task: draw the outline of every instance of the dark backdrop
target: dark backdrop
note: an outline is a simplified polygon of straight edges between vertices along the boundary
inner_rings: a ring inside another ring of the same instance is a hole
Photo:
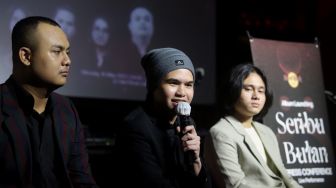
[[[336,56],[335,58],[336,30],[335,24],[336,16],[336,2],[332,0],[319,1],[317,0],[285,0],[281,1],[253,0],[240,0],[228,2],[227,1],[217,0],[216,5],[216,17],[215,44],[216,64],[215,68],[216,72],[215,85],[215,102],[210,104],[194,104],[192,107],[192,115],[195,119],[199,128],[202,130],[201,134],[205,135],[209,127],[215,123],[221,116],[220,109],[222,100],[221,96],[225,89],[221,87],[223,78],[227,75],[228,71],[233,65],[243,62],[251,61],[251,57],[247,34],[247,30],[250,35],[262,38],[293,41],[314,42],[316,36],[321,47],[321,52],[323,73],[325,88],[330,91],[336,94],[335,69]],[[71,97],[78,109],[81,119],[87,130],[88,143],[93,172],[98,184],[102,187],[112,187],[115,173],[114,168],[114,152],[113,148],[115,129],[120,123],[125,115],[143,101],[137,101],[119,100]],[[333,141],[335,144],[336,118],[336,105],[326,98],[327,102]],[[201,86],[206,88],[205,84],[201,82]],[[188,14],[187,8],[184,14]]]
[[[238,63],[251,61],[251,56],[248,39],[247,32],[251,35],[256,37],[280,40],[304,42],[315,42],[316,38],[320,44],[325,89],[336,93],[335,65],[336,59],[335,55],[336,33],[335,25],[336,15],[336,2],[331,0],[325,1],[311,1],[297,0],[271,1],[261,0],[257,1],[251,0],[240,0],[228,3],[225,1],[218,0],[216,8],[216,21],[217,25],[216,34],[216,98],[214,104],[206,105],[192,105],[192,113],[199,127],[203,128],[205,135],[209,127],[215,123],[221,116],[220,109],[222,100],[221,96],[225,89],[221,87],[222,82],[231,67]],[[108,101],[95,100],[73,99],[78,107],[83,118],[83,122],[88,124],[91,134],[102,135],[109,131],[109,136],[113,136],[113,132],[115,125],[120,123],[122,117],[127,114],[130,110],[142,103],[141,102],[121,101],[108,100]],[[100,155],[96,153],[92,155],[96,177],[101,186],[112,184],[113,164],[105,168],[106,163],[113,157],[113,146],[110,151],[110,155]],[[336,105],[330,100],[326,99],[327,101],[331,132],[334,144],[335,142],[336,120]],[[114,121],[113,125],[104,126],[104,123],[99,124],[95,124],[95,122],[103,122]],[[115,114],[118,118],[112,118],[111,114]],[[108,160],[97,160],[105,157]]]

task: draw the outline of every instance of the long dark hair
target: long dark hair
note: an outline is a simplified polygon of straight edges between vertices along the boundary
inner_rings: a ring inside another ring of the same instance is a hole
[[[265,85],[265,93],[266,99],[265,104],[263,108],[260,112],[260,113],[254,116],[253,119],[256,120],[260,120],[267,113],[269,109],[272,105],[273,100],[273,96],[268,86],[267,79],[265,75],[262,70],[250,63],[245,63],[247,64],[239,64],[234,67],[231,71],[228,79],[225,84],[224,97],[224,111],[225,115],[233,115],[234,111],[234,106],[239,98],[241,94],[241,91],[243,87],[243,81],[253,72],[257,73],[261,78],[263,81]]]

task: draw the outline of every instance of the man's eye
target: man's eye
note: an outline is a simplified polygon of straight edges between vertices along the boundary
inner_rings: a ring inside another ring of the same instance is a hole
[[[172,80],[167,80],[167,83],[171,85],[175,85],[179,84],[179,82]]]
[[[195,85],[192,83],[187,83],[186,86],[189,87],[193,87]]]
[[[169,82],[170,85],[178,85],[178,83],[176,82]]]
[[[61,51],[59,50],[53,50],[53,53],[57,54],[57,55],[61,53]]]

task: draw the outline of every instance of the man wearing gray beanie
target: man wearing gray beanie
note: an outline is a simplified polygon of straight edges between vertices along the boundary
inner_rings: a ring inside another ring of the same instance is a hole
[[[150,187],[211,188],[211,183],[207,173],[201,152],[201,140],[197,133],[193,119],[184,127],[182,128],[181,119],[175,111],[178,104],[182,102],[190,104],[193,98],[194,92],[194,87],[195,73],[193,64],[190,58],[183,52],[174,48],[158,48],[148,52],[141,58],[141,64],[146,74],[147,86],[147,92],[146,103],[133,111],[125,118],[124,122],[117,133],[116,144],[119,168],[121,177],[116,179],[122,180],[126,178],[133,181],[122,181],[126,188],[132,185],[137,185],[137,187]],[[185,160],[186,154],[190,156],[188,164]]]
[[[183,52],[177,49],[171,48],[160,48],[158,49],[154,49],[145,54],[141,60],[141,64],[145,71],[147,84],[147,88],[149,92],[153,90],[158,85],[161,80],[163,76],[172,71],[178,69],[188,69],[192,74],[195,79],[195,74],[194,67],[189,57]]]

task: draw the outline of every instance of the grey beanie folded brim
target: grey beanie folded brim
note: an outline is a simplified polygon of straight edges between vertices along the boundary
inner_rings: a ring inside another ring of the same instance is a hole
[[[170,72],[179,69],[186,69],[190,70],[195,79],[195,73],[193,64],[189,57],[183,52],[177,49],[173,48],[157,48],[159,49],[154,49],[148,52],[143,56],[141,60],[141,64],[145,71],[147,83],[147,89],[151,90],[152,89],[157,87],[163,77]]]

